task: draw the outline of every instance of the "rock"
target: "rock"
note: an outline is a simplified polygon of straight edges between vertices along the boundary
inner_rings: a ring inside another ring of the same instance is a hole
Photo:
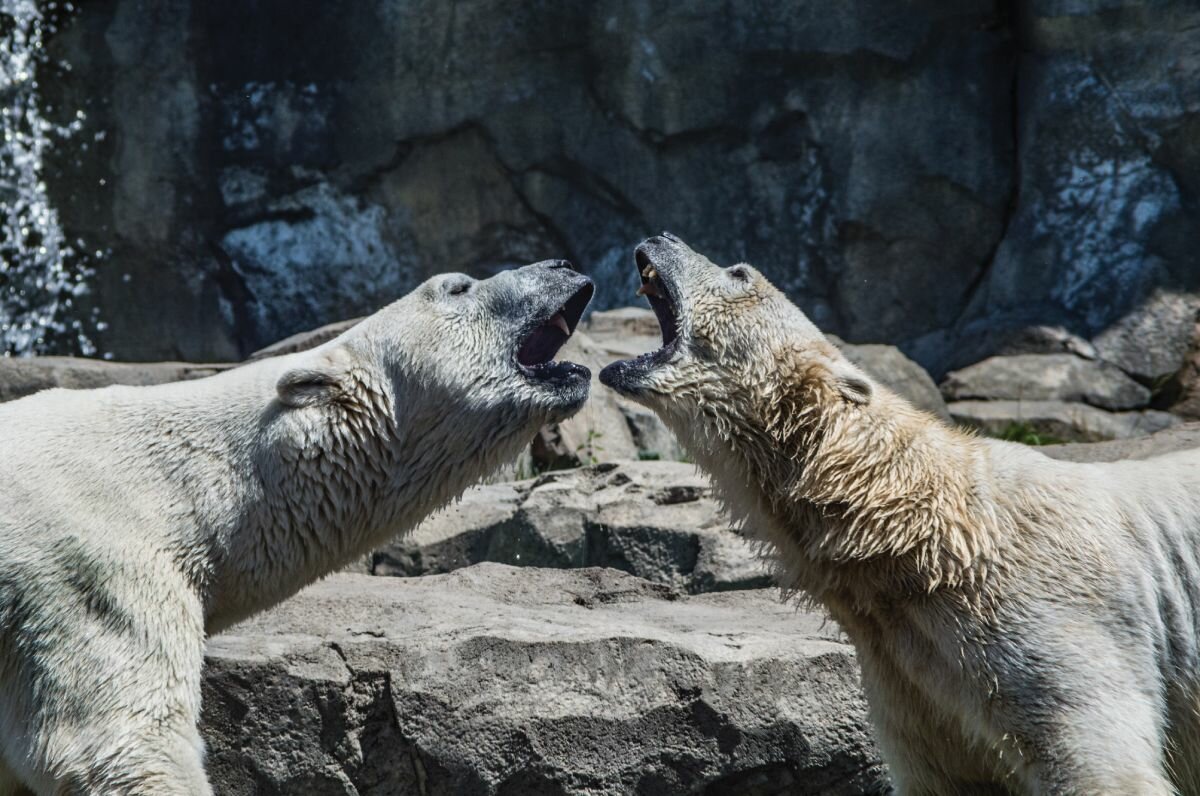
[[[176,362],[142,363],[124,363],[82,358],[46,356],[25,358],[0,358],[0,402],[12,400],[46,389],[56,388],[87,389],[116,385],[145,386],[201,378],[213,375],[232,366],[228,364],[199,364]]]
[[[626,421],[638,450],[638,456],[642,459],[677,461],[685,461],[688,457],[675,436],[653,411],[617,395],[617,405]]]
[[[1132,409],[1147,406],[1151,397],[1150,391],[1108,362],[1083,359],[1072,354],[1023,354],[992,357],[963,369],[949,373],[941,386],[942,394],[947,401],[1002,399],[1036,401],[1081,401],[1103,409],[1114,410]]]
[[[484,564],[448,575],[409,579],[333,575],[270,611],[209,640],[204,673],[202,730],[213,789],[222,795],[379,793],[443,795],[583,793],[883,794],[888,790],[868,724],[852,649],[823,618],[780,603],[776,590],[763,590],[689,597],[609,569],[541,570]]]
[[[661,346],[661,330],[656,317],[651,310],[643,306],[631,306],[592,312],[586,322],[586,330],[589,336],[601,345],[606,345],[612,341],[633,337],[658,339]]]
[[[411,576],[442,573],[485,561],[527,566],[570,568],[590,566],[613,567],[690,593],[763,587],[771,583],[765,564],[747,541],[729,529],[728,518],[713,498],[709,483],[691,464],[646,461],[603,464],[578,470],[550,473],[533,480],[478,487],[467,492],[462,501],[426,520],[410,534],[373,553],[372,573]]]
[[[1004,356],[1024,354],[1045,354],[1068,353],[1090,360],[1098,358],[1098,352],[1091,342],[1069,331],[1062,326],[1034,325],[999,331],[993,344],[994,354]]]
[[[1056,354],[1069,353],[1087,359],[1096,359],[1099,355],[1090,341],[1060,325],[1048,325],[1037,322],[1035,315],[1029,318],[975,318],[964,322],[960,328],[931,334],[908,345],[906,349],[914,359],[926,365],[934,379],[940,381],[951,370],[963,368],[992,356],[1007,356],[1025,354]]]
[[[587,402],[577,414],[562,423],[545,427],[540,431],[531,448],[534,467],[539,470],[561,469],[612,461],[638,458],[638,449],[629,426],[617,403],[617,394],[600,384],[598,377],[599,371],[609,360],[602,350],[581,331],[576,331],[556,357],[586,365],[592,372],[591,391]]]
[[[1188,420],[1200,420],[1200,321],[1194,327],[1191,341],[1182,366],[1173,379],[1176,390],[1169,408],[1172,413]]]
[[[586,323],[586,334],[604,354],[605,364],[613,360],[632,358],[662,346],[661,330],[653,312],[645,307],[625,307],[612,310],[593,312]],[[612,393],[612,398],[625,419],[640,457],[677,461],[686,459],[686,455],[675,436],[653,412],[622,396]]]
[[[1120,366],[1125,371],[1148,381],[1171,375],[1180,369],[1189,347],[1196,324],[1200,317],[1200,293],[1186,294],[1156,290],[1133,310],[1098,334],[1094,342],[1101,357]]]
[[[851,345],[846,343],[836,336],[829,335],[831,340],[849,360],[860,367],[872,377],[916,406],[946,421],[950,420],[944,400],[930,376],[923,368],[894,347],[876,344]]]
[[[1084,404],[1055,401],[1020,401],[1010,400],[978,401],[968,400],[948,403],[948,411],[955,421],[993,436],[1002,436],[1017,428],[1026,428],[1050,440],[1089,442],[1133,437],[1158,431],[1179,424],[1180,420],[1169,413],[1153,410],[1113,413]]]
[[[362,317],[335,322],[315,329],[297,333],[252,353],[245,361],[250,362],[269,357],[285,355],[313,348],[335,338],[358,323]]]
[[[1200,301],[1200,271],[1193,263],[1200,229],[1187,219],[1196,217],[1196,188],[1200,185],[1199,92],[1165,93],[1158,76],[1170,74],[1195,86],[1200,63],[1184,54],[1190,26],[1200,20],[1200,9],[1191,0],[1167,0],[1139,22],[1114,11],[1114,4],[1033,0],[1011,15],[1016,42],[1022,53],[1012,87],[1018,99],[1011,141],[1016,150],[1017,179],[1006,230],[949,343],[971,348],[969,338],[989,335],[993,329],[1038,324],[1060,325],[1093,341],[1101,357],[1146,381],[1176,370],[1188,328],[1186,306]],[[919,359],[933,371],[940,370],[935,351]]]
[[[1052,458],[1082,462],[1107,462],[1122,459],[1143,459],[1172,452],[1200,447],[1200,423],[1188,423],[1179,425],[1148,435],[1119,440],[1090,443],[1075,443],[1043,446],[1038,449]]]

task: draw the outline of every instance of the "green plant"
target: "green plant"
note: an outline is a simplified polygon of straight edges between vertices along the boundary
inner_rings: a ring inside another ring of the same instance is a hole
[[[661,454],[656,451],[639,450],[638,455],[638,460],[649,461],[657,461],[662,459]]]
[[[600,463],[597,454],[605,449],[596,442],[603,436],[603,432],[598,432],[593,429],[589,429],[584,442],[580,443],[575,450],[581,464],[587,465]]]
[[[1014,421],[1004,428],[1000,433],[995,435],[998,439],[1034,446],[1056,444],[1063,443],[1061,439],[1040,433],[1030,424],[1024,421]]]

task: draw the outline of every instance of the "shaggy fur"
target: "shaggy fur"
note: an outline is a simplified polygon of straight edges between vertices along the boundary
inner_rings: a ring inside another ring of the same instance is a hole
[[[565,302],[591,296],[588,281],[556,261],[505,273],[479,283],[457,274],[437,277],[326,345],[306,352],[254,363],[204,380],[153,387],[46,392],[0,407],[0,753],[0,793],[13,793],[21,782],[39,793],[209,794],[197,728],[205,636],[263,609],[413,525],[519,451],[541,424],[570,416],[586,399],[588,373],[577,366],[559,366],[555,380],[537,379],[515,362],[517,344]]]
[[[650,239],[639,250],[639,266],[653,265],[651,292],[664,293],[680,331],[666,353],[607,367],[601,380],[658,412],[708,472],[738,519],[773,552],[782,584],[827,609],[856,646],[876,734],[900,794],[1200,794],[1200,450],[1108,465],[1057,462],[1025,446],[978,438],[943,425],[878,385],[848,362],[786,298],[748,265],[722,270],[671,236]]]

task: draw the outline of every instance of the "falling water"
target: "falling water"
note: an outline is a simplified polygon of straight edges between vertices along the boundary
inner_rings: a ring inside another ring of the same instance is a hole
[[[88,292],[87,280],[94,273],[87,254],[66,240],[56,210],[50,202],[44,177],[44,157],[56,142],[62,142],[82,128],[85,116],[79,111],[68,125],[53,124],[44,117],[39,101],[37,68],[47,63],[43,37],[51,31],[44,12],[72,11],[69,5],[33,0],[0,0],[0,147],[0,351],[5,356],[52,352],[94,354],[96,348],[88,334],[98,327],[94,313],[84,313],[78,299]]]

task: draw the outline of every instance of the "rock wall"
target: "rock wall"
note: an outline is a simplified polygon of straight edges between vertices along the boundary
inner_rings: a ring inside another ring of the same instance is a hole
[[[1200,228],[1195,222],[1200,176],[1200,67],[1193,48],[1200,11],[1192,1],[1047,0],[791,3],[624,0],[603,3],[400,0],[301,2],[294,0],[110,0],[73,9],[47,43],[55,61],[72,67],[47,73],[40,92],[50,118],[87,114],[79,139],[49,155],[48,186],[69,238],[103,253],[90,294],[109,326],[96,334],[100,350],[125,359],[231,360],[291,333],[371,310],[434,271],[463,270],[478,274],[544,257],[567,256],[603,280],[600,306],[621,304],[632,294],[631,244],[668,228],[720,261],[751,260],[787,289],[823,327],[851,341],[894,342],[935,374],[980,359],[1031,325],[1059,326],[1093,341],[1105,357],[1149,380],[1177,369],[1193,323]]]

